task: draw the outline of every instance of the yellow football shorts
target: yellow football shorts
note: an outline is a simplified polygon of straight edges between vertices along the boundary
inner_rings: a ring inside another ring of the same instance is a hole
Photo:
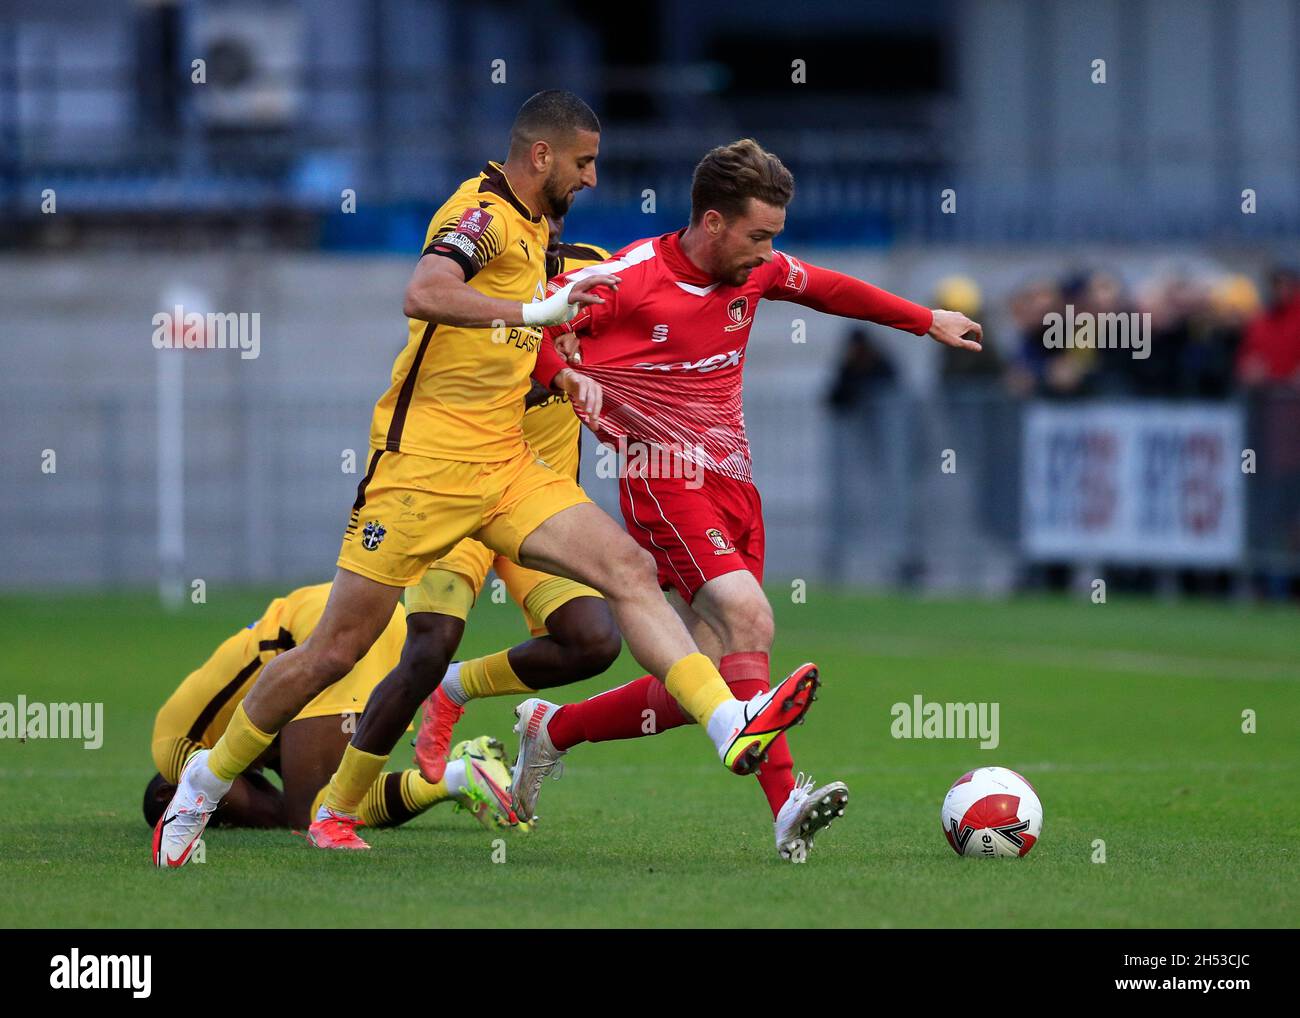
[[[489,571],[494,567],[513,601],[521,607],[531,635],[538,636],[547,632],[546,621],[550,614],[564,604],[578,597],[602,597],[595,589],[576,581],[526,568],[492,552],[476,540],[464,539],[448,554],[434,563],[417,584],[407,588],[404,596],[407,613],[432,612],[466,620],[484,585]]]
[[[464,537],[475,537],[496,553],[517,562],[521,542],[544,521],[567,508],[591,501],[576,482],[540,462],[525,444],[514,458],[497,463],[483,464],[437,459],[387,450],[373,450],[366,476],[361,481],[337,562],[339,566],[385,584],[407,587],[417,583],[430,565],[449,553]]]

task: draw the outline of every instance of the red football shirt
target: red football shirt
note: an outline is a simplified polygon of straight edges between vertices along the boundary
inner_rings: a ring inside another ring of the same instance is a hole
[[[552,344],[555,337],[571,330],[583,338],[580,370],[603,385],[604,401],[597,436],[608,444],[646,442],[663,447],[705,468],[745,481],[753,479],[742,407],[743,364],[754,315],[760,298],[789,301],[838,315],[869,320],[924,335],[932,325],[932,311],[853,278],[805,263],[779,251],[738,286],[725,285],[707,277],[682,251],[679,232],[628,244],[605,263],[575,270],[551,281],[552,290],[591,273],[614,274],[621,280],[617,290],[600,289],[606,304],[585,306],[571,322],[545,330],[534,377],[547,387],[564,363]]]

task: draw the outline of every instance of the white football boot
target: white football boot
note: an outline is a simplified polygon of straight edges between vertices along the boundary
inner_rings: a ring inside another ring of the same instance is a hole
[[[559,705],[537,698],[531,698],[516,707],[515,712],[518,719],[513,731],[519,735],[519,747],[512,780],[512,807],[519,823],[535,821],[535,807],[543,779],[555,770],[557,779],[562,773],[562,758],[565,752],[555,748],[548,734],[548,724],[551,716],[559,709]]]
[[[154,865],[160,868],[176,868],[182,866],[189,860],[224,792],[216,794],[222,782],[207,769],[206,762],[210,752],[205,749],[192,754],[184,766],[175,793],[155,828],[152,843]]]
[[[794,863],[805,862],[816,832],[829,827],[834,819],[843,815],[849,791],[843,782],[835,781],[815,789],[813,780],[800,772],[795,787],[779,811],[774,824],[776,847],[781,857]]]

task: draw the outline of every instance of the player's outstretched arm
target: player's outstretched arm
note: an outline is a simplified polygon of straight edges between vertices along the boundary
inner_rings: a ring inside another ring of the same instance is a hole
[[[919,335],[929,335],[942,344],[970,350],[980,350],[981,326],[958,312],[928,309],[866,282],[833,270],[799,261],[783,254],[778,254],[773,286],[765,294],[767,298],[794,302],[828,313],[894,327]]]
[[[406,290],[403,310],[407,317],[432,323],[468,327],[492,327],[496,321],[511,326],[523,324],[521,305],[513,301],[484,295],[468,285],[463,268],[451,259],[435,252],[423,256],[417,264]]]
[[[408,317],[432,323],[475,328],[491,328],[499,326],[550,325],[569,321],[582,306],[604,303],[604,298],[590,291],[599,286],[617,286],[616,276],[595,275],[562,289],[545,300],[529,304],[488,296],[468,285],[463,267],[455,260],[434,252],[423,256],[417,264],[405,293],[404,312]]]

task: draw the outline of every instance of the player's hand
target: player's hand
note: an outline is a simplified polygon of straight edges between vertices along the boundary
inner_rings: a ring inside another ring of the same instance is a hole
[[[599,383],[587,376],[565,367],[556,374],[552,381],[552,386],[567,394],[573,405],[582,411],[587,418],[589,426],[594,430],[598,425],[603,399],[603,388]]]
[[[962,349],[981,351],[982,326],[959,312],[938,309],[934,309],[932,325],[928,334],[937,341],[946,345]]]
[[[581,344],[578,335],[573,332],[567,332],[554,339],[554,347],[561,356],[567,363],[577,365],[582,363],[581,354]]]
[[[604,298],[592,292],[595,287],[606,286],[614,290],[619,282],[618,277],[606,274],[597,274],[565,285],[545,299],[522,305],[521,322],[529,326],[551,326],[564,324],[572,319],[582,306],[606,303]]]
[[[605,299],[601,296],[592,292],[596,287],[604,286],[616,290],[620,282],[620,278],[611,274],[599,274],[585,277],[581,280],[571,284],[568,300],[571,305],[581,306],[606,303]]]

